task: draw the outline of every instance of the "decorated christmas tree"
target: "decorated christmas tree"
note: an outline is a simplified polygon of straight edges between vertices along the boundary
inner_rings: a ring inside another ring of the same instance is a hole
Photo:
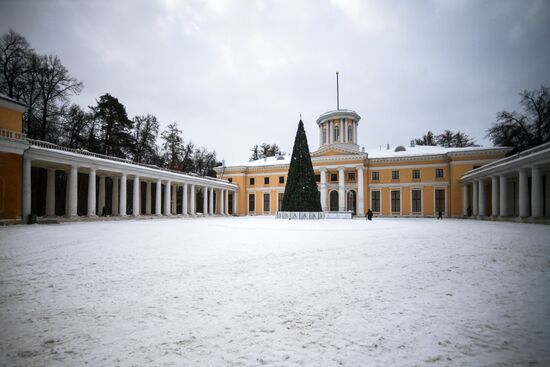
[[[305,131],[301,119],[300,119],[295,139],[283,201],[282,211],[297,212],[321,212],[320,195],[316,182]]]

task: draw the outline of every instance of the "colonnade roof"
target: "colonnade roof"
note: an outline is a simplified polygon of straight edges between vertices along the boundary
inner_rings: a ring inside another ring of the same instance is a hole
[[[517,170],[521,168],[526,168],[539,165],[550,165],[550,142],[538,146],[495,161],[478,168],[465,173],[461,178],[461,182],[470,182],[474,180],[486,178],[492,175],[505,174],[511,171]]]
[[[94,153],[84,150],[77,150],[42,141],[28,139],[29,147],[25,154],[31,159],[63,165],[73,165],[84,168],[92,168],[115,173],[123,173],[156,179],[172,180],[187,183],[201,185],[207,185],[219,188],[238,189],[238,187],[226,180],[205,176],[200,176],[193,173],[185,173],[167,169],[152,165],[137,163],[130,160]]]

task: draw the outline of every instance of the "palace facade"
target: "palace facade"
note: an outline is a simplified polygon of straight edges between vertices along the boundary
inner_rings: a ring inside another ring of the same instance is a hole
[[[30,219],[44,222],[106,218],[183,216],[198,217],[217,215],[274,215],[281,207],[291,156],[274,157],[217,168],[218,178],[202,177],[137,163],[127,160],[64,147],[25,137],[22,126],[22,115],[28,108],[18,102],[0,94],[0,223],[27,223]],[[341,109],[324,113],[317,119],[320,147],[311,153],[323,211],[349,212],[363,217],[369,208],[378,216],[434,217],[441,211],[445,216],[505,219],[550,223],[550,142],[506,158],[509,148],[450,148],[414,145],[366,151],[359,146],[358,131],[361,118],[355,111]]]
[[[318,184],[323,211],[350,211],[358,216],[364,216],[369,208],[378,216],[434,217],[441,211],[443,215],[451,217],[478,216],[508,217],[513,216],[531,217],[531,211],[526,208],[531,201],[537,201],[534,207],[536,217],[548,217],[550,211],[549,194],[550,146],[543,147],[543,164],[533,171],[536,189],[527,191],[530,184],[524,180],[531,172],[527,161],[521,164],[523,171],[514,177],[513,172],[497,177],[492,176],[474,179],[478,171],[483,173],[483,167],[497,163],[504,159],[510,148],[484,147],[450,148],[431,146],[403,146],[369,151],[359,148],[358,129],[361,118],[355,111],[340,109],[324,113],[317,120],[320,145],[316,151],[311,152],[312,162]],[[281,209],[290,161],[290,155],[273,157],[217,168],[218,177],[228,180],[239,187],[237,215],[273,215]],[[499,200],[498,193],[493,190],[501,180],[509,190],[501,189],[505,209],[502,213],[492,204]]]

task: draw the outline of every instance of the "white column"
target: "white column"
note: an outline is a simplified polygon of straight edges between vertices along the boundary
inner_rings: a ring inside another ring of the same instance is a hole
[[[196,209],[195,200],[196,202],[195,186],[194,184],[191,184],[190,193],[190,215],[196,215]]]
[[[31,162],[30,158],[24,158],[23,165],[23,192],[22,215],[22,223],[27,224],[28,222],[28,217],[31,212]]]
[[[112,197],[112,213],[110,213],[114,216],[119,214],[119,181],[118,177],[113,177],[112,180],[113,184]]]
[[[69,207],[68,216],[70,217],[74,217],[78,215],[77,211],[78,205],[78,166],[71,166],[70,168],[68,180],[69,192],[69,204],[68,209]]]
[[[353,127],[354,131],[353,136],[353,141],[356,145],[357,143],[357,123],[355,122],[353,122]]]
[[[235,215],[237,215],[238,202],[237,204],[238,198],[237,191],[234,191],[233,194],[233,215],[237,216]]]
[[[339,175],[338,173],[339,183],[339,193],[338,191],[339,197],[339,211],[344,211],[345,209],[345,170],[343,167],[339,167],[338,169]]]
[[[508,208],[507,182],[507,179],[505,175],[500,175],[499,182],[500,186],[499,191],[499,196],[500,216],[504,217],[509,215]]]
[[[463,214],[463,216],[467,216],[468,214],[468,184],[463,184],[462,187],[462,196]]]
[[[119,206],[120,216],[126,216],[127,214],[127,204],[126,206],[127,200],[127,177],[126,173],[122,173],[120,180],[120,197],[119,202],[120,202]]]
[[[165,185],[164,208],[165,214],[166,216],[170,216],[171,214],[171,182],[172,181],[168,180]]]
[[[325,131],[326,137],[325,144],[328,144],[329,143],[330,135],[330,130],[328,125],[329,125],[326,121],[323,125],[325,126]]]
[[[55,168],[47,168],[47,178],[46,201],[46,217],[55,217]]]
[[[474,216],[478,216],[479,214],[479,202],[478,197],[479,199],[478,190],[478,186],[479,188],[478,181],[474,181],[472,184],[473,192],[473,197],[472,201],[473,205],[473,214]]]
[[[343,141],[344,143],[347,142],[347,130],[348,128],[347,123],[344,118],[343,123]]]
[[[492,207],[492,211],[491,215],[494,217],[500,216],[499,209],[499,180],[498,176],[494,176],[491,178],[492,182],[492,191],[491,200],[492,204],[491,209]]]
[[[331,119],[328,123],[329,129],[329,142],[327,143],[332,144],[333,142],[334,137],[333,130],[333,123]]]
[[[152,192],[151,187],[151,182],[147,181],[146,184],[146,213],[147,215],[151,215],[152,212],[150,211],[152,210],[151,205],[151,196]]]
[[[479,180],[478,183],[479,188],[478,186],[479,205],[478,203],[479,216],[486,216],[485,201],[485,184],[483,180]]]
[[[210,194],[209,197],[209,209],[208,211],[209,215],[213,215],[214,213],[214,188],[212,187],[208,190]]]
[[[177,187],[174,183],[174,185],[172,185],[171,194],[171,213],[173,214],[177,214]]]
[[[358,184],[357,195],[357,203],[356,207],[357,215],[361,217],[363,217],[365,213],[364,206],[364,172],[364,168],[363,166],[359,166],[358,168],[357,166],[357,180]]]
[[[188,207],[187,200],[188,192],[187,194],[188,189],[187,187],[187,183],[184,183],[183,187],[182,200],[182,214],[185,216],[189,215],[188,214]]]
[[[321,183],[320,184],[320,195],[321,205],[322,211],[327,211],[327,194],[326,173],[326,168],[322,167],[324,168],[320,168]]]
[[[206,215],[208,212],[208,190],[205,185],[205,187],[202,188],[202,215]]]
[[[155,210],[155,215],[156,215],[160,216],[161,214],[162,188],[162,184],[161,179],[157,179],[156,187],[156,191]]]
[[[229,190],[224,190],[225,196],[225,202],[224,206],[225,210],[225,215],[229,215]]]
[[[101,215],[105,215],[104,211],[105,205],[105,197],[106,193],[105,186],[105,176],[103,175],[99,175],[99,180],[98,201],[98,213]]]
[[[344,126],[343,119],[340,119],[340,130],[339,128],[340,134],[340,142],[343,143],[344,143]]]
[[[323,142],[323,130],[322,126],[319,126],[319,146],[322,146]]]
[[[88,191],[88,199],[87,214],[90,218],[96,216],[96,172],[95,168],[90,168],[89,174]]]
[[[519,217],[529,217],[529,203],[528,180],[528,173],[526,168],[519,169]]]
[[[134,176],[133,187],[133,216],[136,216],[141,215],[140,196],[140,177],[137,175]]]
[[[225,190],[219,190],[220,198],[220,213],[221,215],[225,215],[225,207],[224,203],[225,199]]]
[[[203,189],[203,215],[207,215],[208,213],[208,189],[209,188],[205,187]]]
[[[531,204],[532,213],[532,217],[538,218],[543,216],[544,212],[543,182],[541,168],[535,165],[532,169]]]

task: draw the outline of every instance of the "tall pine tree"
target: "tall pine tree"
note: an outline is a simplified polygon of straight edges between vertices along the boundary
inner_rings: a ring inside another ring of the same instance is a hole
[[[303,212],[321,212],[320,195],[316,182],[305,131],[302,120],[299,122],[294,144],[284,196],[282,210],[287,211],[294,212],[298,211]]]

